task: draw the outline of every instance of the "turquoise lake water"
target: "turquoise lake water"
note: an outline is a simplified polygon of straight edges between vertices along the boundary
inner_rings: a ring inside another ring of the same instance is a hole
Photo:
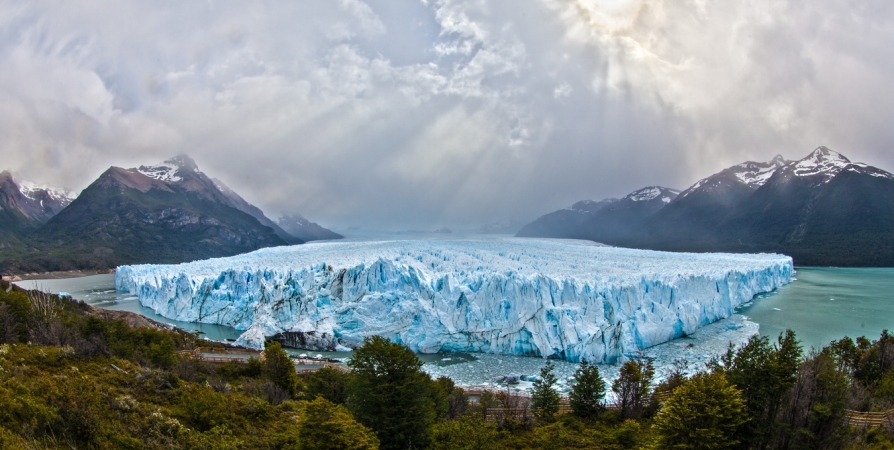
[[[815,347],[819,348],[845,336],[855,337],[863,335],[873,340],[877,339],[883,329],[894,330],[894,268],[835,268],[801,267],[796,269],[796,281],[771,294],[758,296],[751,306],[742,308],[738,311],[760,325],[760,334],[774,338],[788,328],[793,329],[805,348]]]
[[[739,313],[760,325],[760,334],[775,338],[788,327],[794,330],[806,349],[827,345],[830,341],[846,336],[854,337],[863,335],[875,340],[884,328],[894,330],[894,268],[802,268],[797,268],[796,280],[775,292],[758,296],[751,305],[740,309]],[[238,337],[239,331],[224,326],[171,321],[142,306],[132,294],[115,292],[113,275],[96,275],[79,278],[37,280],[17,282],[19,286],[31,289],[37,288],[55,293],[67,292],[75,298],[102,308],[135,312],[159,321],[173,324],[185,330],[202,332],[206,338],[221,341]],[[425,360],[440,361],[438,355],[425,355]],[[464,357],[450,357],[451,363],[464,360]]]

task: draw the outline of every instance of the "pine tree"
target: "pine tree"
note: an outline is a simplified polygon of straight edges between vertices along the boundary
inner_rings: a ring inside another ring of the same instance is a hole
[[[658,436],[657,448],[681,450],[718,450],[734,448],[740,443],[736,436],[740,426],[747,421],[744,402],[739,391],[729,383],[722,371],[712,373],[699,373],[674,390],[673,394],[667,401],[661,413],[656,418],[653,426]]]
[[[574,375],[576,382],[569,395],[569,400],[572,411],[579,417],[590,418],[599,417],[605,409],[604,399],[606,388],[605,382],[602,380],[597,366],[588,364],[586,360],[582,359],[579,367]]]
[[[548,360],[540,372],[540,376],[533,384],[533,390],[531,400],[531,405],[534,415],[542,420],[549,420],[553,419],[559,408],[560,400],[559,394],[554,389],[557,379],[553,372],[554,368],[553,364]]]

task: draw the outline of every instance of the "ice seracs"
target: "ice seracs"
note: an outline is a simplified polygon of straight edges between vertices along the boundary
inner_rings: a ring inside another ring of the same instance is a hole
[[[116,271],[116,288],[136,294],[142,304],[169,318],[183,321],[225,324],[244,331],[237,342],[259,348],[267,337],[277,334],[299,336],[319,350],[358,346],[367,335],[382,335],[420,352],[465,351],[556,357],[576,362],[582,357],[595,362],[611,362],[622,356],[683,335],[732,314],[737,306],[792,280],[792,259],[782,255],[679,254],[604,247],[580,241],[498,238],[473,240],[457,239],[324,243],[265,249],[243,255],[176,265],[121,266]]]

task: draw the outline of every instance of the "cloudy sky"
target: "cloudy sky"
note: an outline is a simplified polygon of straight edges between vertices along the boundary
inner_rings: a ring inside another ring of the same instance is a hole
[[[889,0],[527,0],[307,0],[272,2],[210,1],[0,1],[0,154],[3,166],[36,181],[82,189],[110,165],[129,167],[157,162],[179,153],[190,154],[206,174],[218,177],[273,216],[297,211],[325,225],[406,228],[476,225],[503,220],[527,220],[582,199],[600,199],[656,184],[681,189],[710,174],[744,160],[768,160],[776,154],[798,159],[823,144],[853,159],[894,171],[894,88],[894,3]]]

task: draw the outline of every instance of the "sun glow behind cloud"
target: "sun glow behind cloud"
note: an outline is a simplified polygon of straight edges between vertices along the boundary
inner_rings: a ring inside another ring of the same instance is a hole
[[[894,133],[882,118],[894,113],[894,94],[886,87],[894,69],[887,43],[894,39],[892,6],[880,0],[845,6],[837,2],[602,0],[515,2],[434,0],[398,6],[385,0],[345,0],[337,2],[295,2],[261,6],[236,2],[115,4],[0,1],[0,132],[0,152],[8,166],[40,181],[82,188],[110,164],[129,166],[154,162],[184,151],[200,165],[270,213],[299,211],[316,220],[335,225],[364,224],[403,227],[482,223],[510,218],[527,219],[582,199],[621,195],[645,185],[662,184],[681,189],[701,177],[744,159],[768,159],[778,152],[794,159],[823,143],[856,159],[891,169],[894,159],[888,148]]]

